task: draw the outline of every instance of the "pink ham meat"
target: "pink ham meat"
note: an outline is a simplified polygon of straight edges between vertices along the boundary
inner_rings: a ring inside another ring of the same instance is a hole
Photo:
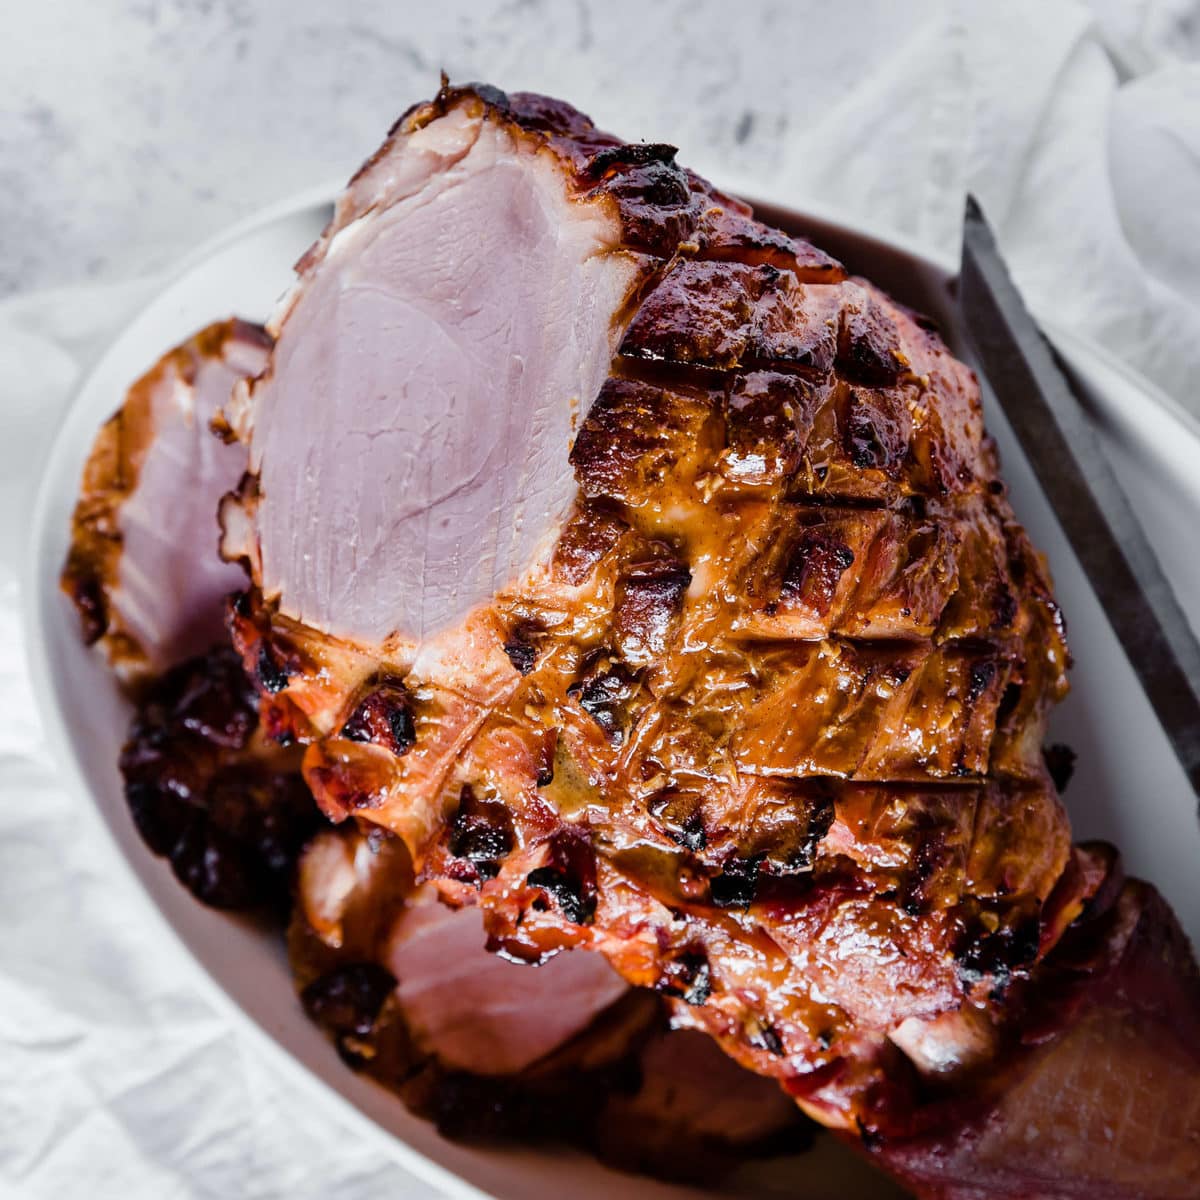
[[[629,988],[600,955],[568,954],[554,958],[538,970],[522,970],[485,950],[486,936],[480,911],[474,908],[454,910],[442,904],[428,885],[413,895],[395,923],[382,959],[398,980],[396,995],[418,1040],[432,1048],[446,1067],[487,1075],[516,1073],[528,1067],[584,1029],[594,1017],[625,994]]]
[[[538,137],[463,104],[439,120],[391,138],[340,199],[334,222],[304,262],[301,279],[270,324],[281,340],[270,370],[235,409],[234,423],[249,443],[252,470],[258,474],[257,531],[248,543],[226,545],[260,565],[262,586],[285,614],[327,634],[367,645],[420,640],[448,628],[547,553],[575,493],[568,455],[576,420],[604,381],[617,336],[614,318],[641,272],[640,258],[623,246],[622,230],[611,205],[571,194],[557,155]]]
[[[207,648],[223,634],[223,597],[246,584],[243,570],[219,557],[216,512],[221,496],[236,486],[246,467],[245,448],[214,437],[209,423],[229,400],[234,383],[257,374],[265,366],[272,339],[260,327],[235,319],[211,325],[171,351],[131,387],[122,406],[100,430],[84,469],[81,493],[73,518],[72,541],[62,585],[79,610],[87,641],[99,643],[120,676],[132,684]]]

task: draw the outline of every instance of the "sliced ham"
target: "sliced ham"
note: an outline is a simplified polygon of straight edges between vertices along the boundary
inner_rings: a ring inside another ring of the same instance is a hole
[[[234,383],[256,375],[265,365],[272,339],[260,327],[234,319],[207,327],[167,354],[131,387],[121,407],[100,430],[84,470],[82,487],[73,522],[71,548],[62,583],[79,610],[88,642],[99,642],[115,669],[128,681],[144,679],[204,650],[223,635],[225,595],[246,585],[245,571],[219,557],[216,512],[222,496],[237,485],[246,468],[246,449],[215,437],[209,425],[229,400]]]
[[[484,1075],[513,1074],[527,1068],[584,1030],[594,1018],[628,991],[628,986],[600,955],[562,954],[537,967],[520,967],[487,952],[482,913],[476,908],[450,909],[440,902],[432,888],[425,888],[412,897],[394,925],[382,958],[397,980],[396,995],[417,1040],[449,1068]]]

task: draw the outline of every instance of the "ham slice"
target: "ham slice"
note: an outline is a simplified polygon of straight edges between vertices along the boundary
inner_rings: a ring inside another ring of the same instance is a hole
[[[213,437],[209,424],[228,402],[234,383],[257,374],[265,365],[272,340],[260,327],[235,319],[211,325],[168,353],[131,387],[123,404],[99,432],[84,469],[81,493],[74,515],[71,548],[62,583],[79,610],[86,640],[99,643],[117,672],[128,682],[142,680],[204,650],[223,636],[224,596],[246,584],[243,570],[218,556],[216,510],[222,496],[236,487],[246,468],[245,448]]]
[[[522,969],[485,950],[486,938],[481,911],[475,908],[453,910],[440,903],[432,887],[413,895],[394,925],[382,958],[397,980],[397,999],[416,1038],[448,1068],[486,1075],[512,1074],[527,1068],[581,1032],[599,1014],[627,992],[628,986],[600,955],[563,954],[534,969]]]

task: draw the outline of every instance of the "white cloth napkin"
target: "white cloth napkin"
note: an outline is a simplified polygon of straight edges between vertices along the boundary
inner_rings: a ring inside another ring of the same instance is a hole
[[[470,5],[470,22],[449,20],[440,4],[424,26],[404,16],[404,37],[421,52],[388,84],[397,107],[433,86],[425,63],[447,62],[456,78],[483,78],[565,94],[618,132],[678,142],[685,160],[786,186],[793,194],[907,233],[946,253],[956,251],[963,192],[981,196],[1019,281],[1038,309],[1113,349],[1198,415],[1200,367],[1200,64],[1200,5],[1169,0],[1095,0],[1092,6],[1023,0],[894,5],[887,0],[772,6],[612,1],[514,16],[507,6]],[[95,354],[158,283],[146,278],[16,297],[0,306],[0,392],[5,420],[0,447],[0,905],[9,915],[0,945],[0,1195],[39,1197],[391,1197],[435,1194],[279,1081],[203,998],[189,962],[158,943],[130,883],[76,832],[81,799],[64,791],[43,743],[20,647],[18,576],[36,470],[72,388]],[[307,52],[288,42],[293,67],[310,99],[349,85],[315,42]],[[246,121],[244,158],[293,141],[302,153],[304,125],[265,127]],[[314,13],[330,6],[305,2],[288,6],[287,22],[306,12],[320,42],[352,37],[346,25],[318,29]],[[401,17],[382,6],[364,35],[385,48]],[[366,153],[382,131],[364,123],[355,142]],[[243,177],[233,173],[213,186],[234,191]]]

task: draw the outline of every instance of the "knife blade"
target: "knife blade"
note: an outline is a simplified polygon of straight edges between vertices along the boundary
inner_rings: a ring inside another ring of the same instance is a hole
[[[1200,645],[1099,443],[1088,417],[1012,281],[979,203],[969,195],[966,202],[958,303],[981,366],[1026,455],[1196,793],[1200,798]]]

